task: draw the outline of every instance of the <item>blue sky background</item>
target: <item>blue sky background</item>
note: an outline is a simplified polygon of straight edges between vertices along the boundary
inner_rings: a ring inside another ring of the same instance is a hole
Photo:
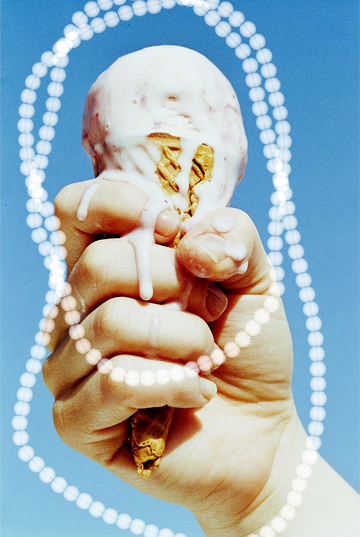
[[[255,24],[272,53],[291,125],[292,151],[290,183],[305,254],[323,325],[327,389],[326,419],[320,452],[341,475],[359,491],[359,223],[358,2],[351,0],[234,0],[233,6]],[[84,4],[77,0],[50,1],[2,0],[2,73],[1,205],[2,223],[2,303],[1,320],[2,342],[1,372],[2,382],[1,430],[2,452],[2,515],[0,525],[2,537],[129,536],[133,534],[95,518],[54,492],[18,458],[11,425],[16,397],[42,313],[48,286],[48,275],[26,223],[28,196],[20,166],[17,124],[21,93],[33,65],[60,38],[73,13],[83,9]],[[231,204],[248,212],[256,223],[264,243],[268,240],[270,198],[273,188],[253,114],[241,62],[220,37],[187,7],[175,6],[156,15],[147,14],[106,30],[70,53],[59,119],[44,186],[51,201],[64,184],[92,178],[92,165],[81,145],[81,120],[85,95],[96,77],[120,55],[151,45],[176,44],[193,48],[209,57],[231,81],[239,97],[249,144],[249,161],[246,174]],[[38,374],[28,420],[29,443],[40,457],[72,486],[122,513],[190,537],[204,537],[194,516],[186,509],[153,499],[138,492],[99,466],[67,447],[57,436],[51,418],[52,399]],[[283,247],[286,291],[283,297],[294,341],[295,363],[293,390],[300,416],[306,428],[310,420],[311,396],[307,332],[286,243]],[[46,88],[50,80],[46,77],[37,93],[34,135],[38,132],[45,109]]]

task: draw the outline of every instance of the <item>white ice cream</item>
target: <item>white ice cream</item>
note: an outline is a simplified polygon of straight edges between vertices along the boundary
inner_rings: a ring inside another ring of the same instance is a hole
[[[213,149],[214,161],[211,179],[195,187],[195,193],[199,200],[195,215],[183,224],[184,232],[203,219],[209,212],[228,205],[236,186],[243,175],[247,159],[247,142],[238,100],[230,83],[216,66],[205,57],[192,50],[176,46],[158,46],[144,49],[121,57],[103,73],[99,77],[90,90],[86,102],[83,121],[83,145],[92,159],[95,175],[111,180],[125,181],[137,185],[145,191],[149,200],[145,208],[138,228],[122,238],[131,242],[135,248],[140,282],[140,296],[147,301],[152,297],[149,259],[156,220],[161,211],[170,206],[177,208],[182,213],[188,210],[188,192],[190,171],[196,150],[202,143]],[[180,190],[172,196],[165,196],[155,169],[160,157],[160,150],[147,138],[150,133],[166,133],[180,138],[181,154],[178,160],[181,170],[175,181]],[[87,212],[83,202],[82,215]]]

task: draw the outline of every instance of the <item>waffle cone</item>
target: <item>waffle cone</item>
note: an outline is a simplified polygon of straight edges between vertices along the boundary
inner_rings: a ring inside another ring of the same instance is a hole
[[[138,474],[143,478],[149,477],[152,470],[159,467],[165,448],[166,442],[174,410],[171,406],[138,410],[130,419],[130,443]],[[166,133],[153,133],[148,137],[160,151],[160,159],[157,163],[157,174],[164,193],[170,197],[180,191],[175,180],[181,170],[178,160],[181,152],[180,138]],[[194,215],[198,204],[198,198],[194,191],[195,187],[203,182],[211,180],[213,164],[213,149],[203,144],[196,149],[189,177],[188,200],[188,209],[185,213],[178,212],[183,220]],[[181,236],[180,232],[167,246],[176,248]]]

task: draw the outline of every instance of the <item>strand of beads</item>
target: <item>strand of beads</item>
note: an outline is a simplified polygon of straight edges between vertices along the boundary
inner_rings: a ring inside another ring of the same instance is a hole
[[[100,371],[113,374],[116,379],[128,381],[132,385],[156,382],[163,384],[172,378],[181,381],[179,369],[169,376],[162,372],[153,378],[148,375],[136,379],[131,372],[115,371],[96,349],[92,349],[79,322],[76,300],[71,295],[71,287],[65,284],[65,237],[59,230],[59,223],[53,215],[53,205],[47,201],[47,193],[42,185],[57,121],[69,51],[95,35],[135,16],[143,16],[146,12],[157,14],[162,8],[171,9],[175,4],[175,0],[135,0],[130,7],[124,0],[100,0],[86,3],[83,12],[74,13],[71,23],[64,28],[64,36],[55,43],[52,52],[45,52],[25,81],[26,89],[21,93],[22,104],[19,109],[20,119],[18,123],[20,145],[21,171],[26,177],[26,184],[30,198],[27,204],[28,215],[27,222],[32,231],[31,236],[50,271],[47,301],[31,353],[31,358],[26,365],[26,372],[21,377],[13,423],[15,444],[20,446],[19,458],[28,462],[31,470],[38,473],[43,482],[50,483],[54,492],[63,493],[65,499],[76,502],[79,508],[88,509],[92,516],[101,517],[107,524],[116,523],[121,529],[129,528],[133,533],[147,537],[173,537],[173,532],[166,528],[159,531],[155,525],[147,525],[139,519],[132,520],[127,514],[119,514],[113,509],[106,509],[102,502],[94,502],[88,493],[80,493],[76,487],[67,485],[66,479],[57,476],[28,444],[29,438],[26,429],[32,391],[46,351],[45,346],[49,339],[58,311],[57,302],[66,313],[70,336],[75,340],[78,352],[85,354],[88,363],[97,364]],[[268,239],[270,275],[274,282],[271,288],[271,296],[265,297],[263,307],[255,311],[254,316],[236,336],[234,341],[226,344],[223,351],[217,349],[208,357],[201,357],[184,369],[189,376],[195,375],[209,367],[209,362],[218,366],[226,357],[237,357],[241,348],[248,346],[280,304],[277,297],[284,293],[282,261],[282,232],[286,229],[285,240],[290,246],[288,253],[293,260],[292,269],[297,274],[296,282],[300,289],[299,297],[304,303],[304,313],[308,318],[306,324],[310,332],[309,337],[313,395],[309,433],[301,463],[297,469],[287,501],[279,516],[250,537],[272,537],[286,529],[288,521],[294,517],[306,486],[306,480],[311,474],[311,467],[316,460],[325,414],[323,407],[326,401],[323,356],[321,326],[317,304],[313,301],[315,294],[310,285],[311,281],[300,242],[289,183],[291,152],[290,124],[286,121],[287,114],[275,66],[271,62],[272,54],[265,46],[265,38],[256,32],[255,25],[234,9],[231,2],[179,0],[179,5],[192,7],[195,14],[203,17],[206,24],[214,27],[215,32],[235,53],[246,73],[245,82],[250,89],[249,94],[264,150],[268,171],[272,173],[275,191],[271,197],[270,219]],[[47,111],[44,115],[35,154],[32,118],[35,112],[36,91],[49,68],[51,81],[48,87]],[[261,78],[266,78],[265,88],[276,124],[273,131]],[[252,50],[256,51],[256,58],[250,58]],[[98,17],[100,10],[106,11],[103,17]],[[117,11],[109,11],[115,6],[120,6]],[[261,63],[261,76],[256,71]],[[249,44],[241,42],[248,38]]]

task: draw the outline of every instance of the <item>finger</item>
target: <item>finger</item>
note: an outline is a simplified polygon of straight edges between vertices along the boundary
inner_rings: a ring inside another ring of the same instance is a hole
[[[98,236],[104,234],[124,235],[134,229],[138,224],[144,208],[148,200],[147,195],[139,188],[129,183],[117,181],[110,181],[102,178],[92,180],[69,185],[62,189],[55,199],[55,215],[60,219],[61,229],[66,235],[66,248],[68,252],[67,261],[69,273],[84,250]],[[169,209],[161,212],[157,220],[155,231],[158,242],[167,242],[174,238],[180,226],[180,220],[176,210]]]
[[[203,222],[193,227],[181,240],[178,246],[178,256],[184,267],[197,277],[209,279],[220,283],[223,289],[240,290],[244,293],[258,294],[267,292],[273,281],[270,277],[270,267],[267,255],[263,247],[258,233],[254,224],[246,213],[232,208],[225,208],[213,212],[206,217]]]
[[[104,367],[90,375],[73,390],[56,401],[53,412],[56,429],[65,442],[82,452],[93,458],[112,456],[126,443],[128,436],[128,418],[138,410],[144,408],[161,407],[166,405],[177,408],[201,408],[211,400],[217,392],[215,383],[199,377],[186,367],[128,355],[119,355],[106,362],[106,373]],[[88,441],[92,436],[93,442]],[[74,424],[76,432],[74,435]]]
[[[126,242],[115,238],[95,242],[88,246],[68,278],[68,283],[71,287],[71,294],[76,303],[82,319],[106,300],[118,296],[140,298],[135,256],[133,246]],[[171,248],[154,245],[150,262],[151,268],[151,276],[154,292],[152,301],[156,303],[171,303],[198,315],[208,322],[215,321],[227,307],[227,296],[213,284],[209,284],[207,280],[195,278],[179,264],[175,262],[175,251]],[[67,298],[62,303],[55,327],[50,335],[51,339],[48,345],[49,350],[54,350],[56,346],[66,335],[69,325],[65,317],[70,304],[71,299]]]
[[[188,312],[174,311],[162,306],[122,297],[118,297],[107,301],[85,318],[81,325],[76,326],[72,337],[68,337],[45,362],[43,370],[44,381],[55,397],[69,390],[95,370],[97,362],[102,358],[110,358],[119,354],[132,354],[165,360],[173,363],[195,361],[202,355],[209,355],[214,347],[213,337],[207,324],[199,317]]]

